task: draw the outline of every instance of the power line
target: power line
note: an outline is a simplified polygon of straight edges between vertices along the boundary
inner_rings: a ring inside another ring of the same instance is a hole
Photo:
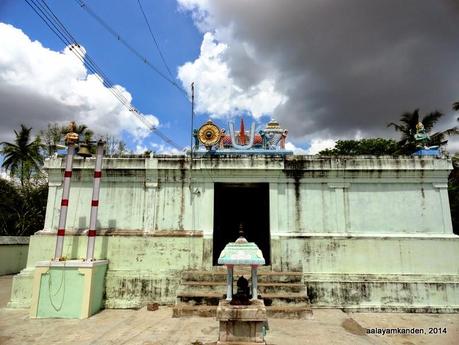
[[[139,5],[139,7],[142,13],[146,24],[150,33],[150,35],[152,38],[160,56],[163,63],[168,72],[170,77],[173,78],[172,74],[168,65],[166,62],[158,43],[152,30],[149,22],[144,11],[140,0],[137,0]]]
[[[167,76],[162,72],[143,55],[136,49],[131,45],[116,31],[105,21],[93,10],[82,0],[75,0],[76,3],[82,8],[92,17],[107,31],[118,41],[122,44],[133,54],[146,65],[165,80],[167,81],[179,90],[185,97],[188,101],[188,96],[186,91],[172,79]]]
[[[45,8],[45,4],[43,0],[41,1],[41,5],[37,0],[26,0],[26,1],[45,23],[58,37],[66,46],[69,46],[69,50],[101,81],[103,85],[107,87],[123,104],[129,104],[129,102],[110,81],[104,73],[85,52],[82,51],[80,46],[75,39],[66,29],[62,32],[61,27],[65,27],[55,15],[50,16],[49,12],[51,11],[49,7]],[[34,8],[31,4],[35,5]]]
[[[69,49],[96,77],[117,99],[118,101],[132,113],[151,131],[167,143],[180,150],[182,148],[160,131],[139,111],[134,107],[131,103],[111,81],[105,73],[99,68],[95,62],[87,53],[83,51],[74,37],[54,13],[44,0],[24,0],[48,27]]]

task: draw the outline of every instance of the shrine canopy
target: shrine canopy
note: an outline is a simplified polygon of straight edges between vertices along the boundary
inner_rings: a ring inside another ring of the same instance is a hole
[[[218,264],[227,265],[248,265],[257,266],[265,264],[265,260],[261,251],[257,245],[253,242],[248,242],[245,238],[241,236],[235,242],[231,242],[227,244],[221,253],[218,259]]]

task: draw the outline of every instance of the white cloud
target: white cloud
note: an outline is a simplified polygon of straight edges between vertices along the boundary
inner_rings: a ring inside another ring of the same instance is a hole
[[[189,11],[192,13],[193,19],[199,29],[203,32],[207,31],[212,25],[208,10],[210,6],[210,0],[178,0],[179,8],[183,10]]]
[[[182,151],[170,146],[162,144],[152,143],[150,144],[154,153],[159,154],[178,155],[183,155],[186,150],[190,148],[188,147],[186,148]]]
[[[11,176],[5,169],[1,168],[0,169],[0,178],[3,179],[11,181],[14,180],[11,177]]]
[[[335,144],[335,141],[331,139],[322,139],[316,138],[318,139],[312,139],[309,144],[310,144],[309,148],[308,149],[304,149],[301,147],[295,146],[294,144],[290,142],[286,142],[285,149],[291,151],[296,155],[314,155],[323,150],[327,148],[333,148]]]
[[[450,137],[446,146],[446,150],[452,155],[459,153],[459,137],[457,136],[454,136]]]
[[[215,117],[225,117],[237,114],[241,112],[249,112],[254,118],[259,118],[263,115],[267,115],[272,114],[276,107],[282,104],[286,101],[286,97],[276,91],[274,80],[269,78],[263,79],[259,83],[245,87],[236,83],[231,76],[231,71],[224,59],[224,54],[228,47],[227,45],[217,41],[213,33],[208,32],[204,35],[201,47],[200,55],[195,61],[186,63],[178,68],[178,76],[182,83],[187,88],[193,82],[195,82],[196,102],[196,111],[208,113]]]
[[[296,155],[307,155],[308,153],[308,151],[300,147],[295,146],[294,144],[290,142],[286,142],[285,147],[286,150],[291,151]]]
[[[334,140],[330,139],[323,139],[317,138],[319,139],[312,139],[310,143],[311,146],[308,148],[307,153],[312,155],[316,154],[325,149],[334,147],[336,142]]]
[[[89,74],[82,62],[75,57],[68,47],[62,52],[57,52],[47,48],[37,41],[31,41],[20,29],[0,22],[0,139],[9,141],[13,135],[12,128],[17,128],[21,122],[37,130],[46,127],[49,122],[57,122],[66,123],[72,120],[86,125],[97,133],[103,134],[120,135],[124,129],[139,141],[147,136],[150,132],[145,126],[126,109],[100,81],[95,74]],[[114,86],[129,101],[133,100],[131,94],[121,86]],[[152,115],[146,116],[154,126],[159,124],[158,119]]]
[[[135,153],[133,154],[144,154],[147,150],[148,152],[148,150],[147,146],[140,144],[136,144],[135,148],[133,152]]]

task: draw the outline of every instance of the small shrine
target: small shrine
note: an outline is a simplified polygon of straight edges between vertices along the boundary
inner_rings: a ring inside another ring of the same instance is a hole
[[[193,130],[194,144],[194,152],[198,155],[209,154],[214,155],[237,154],[281,155],[283,156],[293,154],[293,152],[285,150],[285,144],[288,133],[288,130],[282,129],[277,121],[273,119],[268,123],[264,129],[260,129],[256,134],[255,127],[255,123],[252,123],[249,131],[246,131],[243,119],[241,119],[239,131],[235,130],[233,121],[228,123],[229,133],[224,129],[216,125],[213,121],[209,120],[198,129]],[[206,150],[200,150],[203,146]]]
[[[265,260],[261,251],[255,243],[246,241],[241,227],[240,236],[235,242],[228,243],[222,251],[218,260],[218,264],[226,265],[227,271],[227,290],[226,299],[222,299],[219,303],[217,310],[217,319],[220,323],[218,345],[234,344],[243,342],[245,344],[266,344],[264,338],[267,328],[267,319],[266,308],[262,299],[259,299],[257,288],[257,267],[265,264]],[[249,288],[248,280],[241,276],[237,281],[237,292],[233,295],[233,278],[234,266],[251,266],[251,288]]]

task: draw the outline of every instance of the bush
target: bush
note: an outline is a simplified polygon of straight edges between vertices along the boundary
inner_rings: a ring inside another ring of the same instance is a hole
[[[36,184],[38,185],[27,184],[22,187],[17,186],[13,183],[4,179],[0,179],[0,195],[3,195],[0,199],[0,235],[21,236],[28,236],[43,228],[46,211],[48,188],[47,184]]]

